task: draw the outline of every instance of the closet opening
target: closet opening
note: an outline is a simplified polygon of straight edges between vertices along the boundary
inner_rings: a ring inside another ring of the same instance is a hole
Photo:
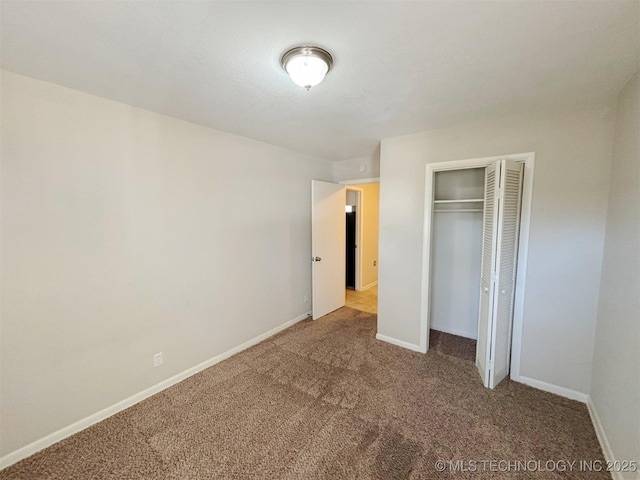
[[[427,165],[425,196],[425,221],[422,305],[422,346],[426,352],[430,346],[475,363],[484,385],[492,389],[510,373],[513,380],[519,378],[522,319],[534,156],[530,153]]]
[[[430,295],[430,347],[439,349],[446,353],[475,362],[476,358],[476,346],[478,335],[480,283],[481,273],[485,167],[435,172],[432,217],[432,233],[431,244],[432,252],[431,275],[432,279]]]

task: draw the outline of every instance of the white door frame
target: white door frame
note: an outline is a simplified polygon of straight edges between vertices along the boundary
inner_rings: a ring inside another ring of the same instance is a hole
[[[514,380],[520,379],[520,371],[526,275],[532,200],[535,157],[535,152],[522,153],[455,161],[432,163],[426,165],[424,212],[423,257],[422,275],[420,339],[420,351],[427,352],[429,343],[430,307],[430,283],[433,198],[435,172],[442,171],[485,167],[498,160],[507,159],[524,163],[524,181],[523,185],[518,253],[512,336],[510,377]]]
[[[362,262],[363,258],[362,237],[362,221],[364,214],[364,190],[358,187],[348,186],[347,185],[346,190],[356,192],[356,243],[355,276],[355,291],[362,291]]]

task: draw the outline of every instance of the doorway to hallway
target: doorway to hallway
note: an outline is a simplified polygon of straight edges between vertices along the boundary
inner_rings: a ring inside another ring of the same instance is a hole
[[[312,273],[312,319],[317,319],[347,304],[346,286],[351,287],[351,292],[361,292],[356,296],[348,295],[352,307],[373,313],[377,312],[377,288],[367,291],[377,286],[379,182],[337,184],[329,182],[313,180],[311,186],[312,200],[311,251]],[[355,223],[355,245],[353,241],[353,228],[349,229],[351,237],[348,242],[346,224],[350,220],[344,216],[349,213],[354,213]],[[352,247],[350,252],[347,243]]]
[[[346,289],[346,299],[345,306],[370,313],[377,314],[378,286],[376,285],[366,290],[358,291],[351,289]]]
[[[348,204],[346,208],[346,258],[346,266],[345,270],[346,274],[345,282],[347,288],[357,290],[357,286],[361,282],[356,282],[356,278],[361,279],[361,274],[359,270],[360,264],[358,257],[358,243],[361,243],[359,238],[360,228],[358,228],[357,217],[358,213],[356,206]],[[349,194],[351,191],[347,190],[347,200],[349,203]],[[360,196],[358,194],[358,204]]]
[[[370,313],[377,314],[377,305],[378,295],[377,284],[378,236],[379,182],[347,185],[346,194],[345,219],[346,246],[345,259],[345,306]]]

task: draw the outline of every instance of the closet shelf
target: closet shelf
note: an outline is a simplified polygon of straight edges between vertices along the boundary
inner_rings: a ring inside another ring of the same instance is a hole
[[[434,209],[435,214],[436,213],[453,212],[483,212],[483,209]]]
[[[483,197],[479,199],[466,199],[446,200],[434,200],[433,204],[438,204],[459,203],[471,203],[484,202],[484,201]]]

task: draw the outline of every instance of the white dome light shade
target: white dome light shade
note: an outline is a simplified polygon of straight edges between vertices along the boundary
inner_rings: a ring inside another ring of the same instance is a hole
[[[320,83],[324,78],[328,70],[328,66],[324,61],[317,57],[306,55],[299,55],[290,59],[286,66],[286,70],[294,83],[308,89]]]
[[[293,82],[307,89],[308,90],[322,81],[332,66],[332,58],[330,54],[324,50],[317,47],[303,46],[294,48],[286,52],[282,57],[281,61],[282,67],[286,70]]]

